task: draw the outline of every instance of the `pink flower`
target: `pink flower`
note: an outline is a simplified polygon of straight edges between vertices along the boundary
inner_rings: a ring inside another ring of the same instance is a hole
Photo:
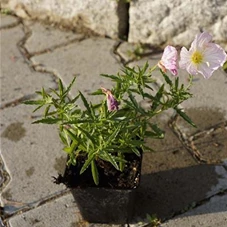
[[[106,94],[107,100],[107,106],[109,111],[119,110],[118,109],[118,103],[117,101],[112,94],[111,91],[105,88],[101,88],[103,93]]]
[[[184,46],[181,50],[180,57],[181,58],[179,62],[180,68],[185,69],[187,70],[189,74],[193,75],[197,75],[199,73],[201,74],[207,79],[212,76],[213,72],[223,65],[225,62],[227,58],[227,56],[223,49],[218,45],[211,42],[212,38],[212,37],[208,32],[204,32],[197,35],[192,43],[189,52]]]
[[[163,53],[162,57],[158,64],[159,68],[164,72],[165,72],[165,74],[168,69],[175,77],[178,73],[178,65],[177,60],[178,56],[176,48],[172,46],[166,46]]]

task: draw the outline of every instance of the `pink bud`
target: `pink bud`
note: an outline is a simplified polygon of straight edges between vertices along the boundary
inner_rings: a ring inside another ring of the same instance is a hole
[[[165,74],[168,69],[175,77],[178,73],[178,61],[177,63],[178,54],[176,48],[171,46],[166,46],[163,53],[162,57],[158,64],[158,66]]]
[[[118,109],[118,103],[116,99],[115,99],[113,95],[109,89],[101,88],[103,93],[106,94],[107,100],[107,106],[109,111],[119,110]]]

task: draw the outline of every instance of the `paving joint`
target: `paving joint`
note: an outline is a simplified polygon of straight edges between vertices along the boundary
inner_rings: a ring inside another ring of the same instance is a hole
[[[192,156],[195,160],[196,161],[201,164],[208,164],[214,163],[212,164],[217,164],[217,162],[213,162],[209,160],[204,159],[201,154],[199,150],[193,144],[183,132],[182,133],[179,127],[178,127],[176,122],[178,118],[178,115],[176,114],[169,120],[168,124],[171,129],[172,129],[173,133],[177,136],[179,140],[185,148]]]
[[[21,24],[21,19],[17,17],[17,21],[9,25],[4,26],[0,28],[0,31],[10,29],[16,27]],[[15,15],[14,17],[16,17]]]
[[[204,199],[197,202],[194,202],[190,204],[186,207],[180,211],[176,212],[171,216],[164,220],[162,221],[164,222],[174,218],[187,212],[196,208],[209,202],[212,198],[216,196],[220,196],[227,195],[227,189],[225,190],[223,190],[215,194]],[[149,224],[146,226],[144,227],[150,227]]]
[[[118,42],[114,45],[113,50],[114,55],[118,56],[120,60],[120,63],[124,65],[124,66],[128,64],[128,63],[121,55],[118,51],[118,49],[121,45],[123,42],[124,41],[120,41]]]
[[[52,201],[57,199],[70,193],[70,190],[66,188],[65,190],[58,192],[53,195],[48,196],[45,198],[41,198],[41,200],[29,203],[30,204],[27,204],[23,207],[18,208],[15,212],[7,214],[8,213],[4,212],[4,207],[1,207],[1,217],[4,224],[6,224],[9,220],[11,218],[20,214],[22,214],[35,209],[39,207],[44,205],[45,204],[52,202]]]
[[[211,134],[213,132],[218,131],[216,130],[223,128],[221,127],[225,127],[227,130],[227,121],[222,121],[224,122],[221,122],[217,124],[202,131],[195,133],[194,134],[190,136],[188,140],[191,141],[197,140],[197,139],[205,137],[207,135]]]

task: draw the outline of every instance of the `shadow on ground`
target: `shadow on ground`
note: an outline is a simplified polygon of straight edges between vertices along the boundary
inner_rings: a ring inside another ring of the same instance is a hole
[[[212,192],[218,184],[220,176],[217,171],[217,168],[222,168],[221,166],[207,165],[197,165],[188,167],[158,172],[150,174],[146,174],[142,175],[141,183],[140,187],[137,192],[136,204],[135,209],[135,217],[144,218],[146,217],[146,214],[155,214],[163,220],[169,218],[175,214],[186,211],[193,207],[195,203],[204,200],[208,195],[212,194]]]

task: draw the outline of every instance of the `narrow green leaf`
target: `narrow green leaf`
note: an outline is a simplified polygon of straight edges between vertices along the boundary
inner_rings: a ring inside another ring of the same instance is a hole
[[[115,161],[115,157],[111,155],[108,151],[102,150],[102,151],[105,156],[107,161],[109,161],[118,171],[119,169],[119,167],[116,160]]]
[[[63,96],[65,96],[63,97],[67,96],[71,89],[74,83],[75,83],[76,78],[75,76],[69,85],[64,92]]]
[[[96,164],[94,160],[92,160],[91,165],[92,176],[95,184],[98,185],[99,183],[99,175],[98,170]]]
[[[176,107],[175,108],[176,112],[187,122],[191,125],[196,128],[197,127],[187,115],[180,109]]]
[[[68,143],[69,145],[67,136],[64,131],[65,130],[59,132],[59,136],[63,144],[68,145]]]
[[[82,119],[84,120],[76,119],[78,120],[67,121],[69,122],[65,122],[63,123],[67,125],[68,123],[69,125],[74,124],[89,123],[94,123],[94,120],[90,119]]]
[[[175,80],[175,88],[177,91],[179,84],[179,77],[176,77]],[[183,89],[183,88],[184,87],[180,88]]]
[[[165,74],[160,68],[160,71],[164,78],[167,84],[170,84],[168,85],[172,86],[172,82],[167,75],[168,74]]]
[[[69,154],[74,152],[78,144],[77,141],[73,141],[71,145],[64,148],[63,150],[67,153]]]
[[[75,103],[80,96],[80,94],[79,94],[71,100],[71,103]]]
[[[95,158],[95,154],[93,153],[91,154],[90,155],[85,162],[80,171],[80,175],[81,174],[89,167],[91,163],[94,159]]]
[[[125,163],[124,156],[122,153],[123,152],[118,152],[118,160],[117,160],[119,163],[119,167],[120,171],[123,171],[125,167]]]
[[[62,97],[62,96],[64,92],[64,87],[62,82],[60,78],[58,81],[58,85],[60,97]]]
[[[141,155],[140,151],[136,148],[135,147],[131,147],[132,151],[138,156],[140,157]]]
[[[87,101],[87,100],[84,95],[80,92],[79,93],[84,105],[88,112],[89,116],[92,116],[90,106]]]
[[[83,129],[77,125],[75,125],[82,133],[83,134],[93,143],[91,144],[95,144],[95,141],[92,135],[87,131]]]
[[[29,105],[44,105],[45,104],[45,100],[26,100],[28,101],[23,101],[24,104]]]
[[[50,91],[54,93],[57,97],[61,97],[60,96],[57,92],[57,91],[51,88],[50,87]]]
[[[164,83],[159,89],[155,96],[154,95],[154,100],[151,107],[152,110],[155,110],[161,102],[161,99],[163,94],[164,88]]]
[[[119,77],[114,75],[102,74],[99,76],[110,78],[115,81],[121,81]]]
[[[113,142],[120,131],[125,125],[125,123],[123,124],[119,124],[119,125],[109,137],[105,144],[105,146],[107,146]]]
[[[154,152],[156,151],[151,148],[145,145],[143,145],[142,148],[144,150],[152,152]]]
[[[48,105],[45,110],[44,115],[45,119],[49,114],[49,112],[51,105]]]
[[[153,88],[146,84],[145,83],[145,88],[147,88],[151,90],[151,91],[155,90]]]
[[[46,118],[44,119],[43,119],[32,122],[32,124],[42,123],[47,124],[55,124],[61,121],[62,121],[62,119],[56,118]]]

